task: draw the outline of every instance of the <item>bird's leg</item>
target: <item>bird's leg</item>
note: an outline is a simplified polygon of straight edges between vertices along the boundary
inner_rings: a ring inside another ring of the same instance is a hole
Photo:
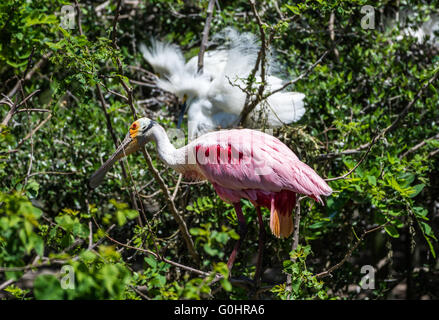
[[[256,210],[258,215],[259,233],[259,237],[258,252],[256,268],[255,273],[255,278],[256,286],[259,287],[262,268],[262,261],[264,248],[265,238],[266,235],[264,225],[263,226],[262,214],[259,206],[256,206]]]
[[[239,230],[238,233],[240,237],[235,246],[228,260],[227,264],[229,271],[229,276],[230,276],[233,265],[240,247],[241,243],[245,236],[248,228],[244,217],[242,211],[240,203],[235,203],[234,206],[237,216],[239,226]]]

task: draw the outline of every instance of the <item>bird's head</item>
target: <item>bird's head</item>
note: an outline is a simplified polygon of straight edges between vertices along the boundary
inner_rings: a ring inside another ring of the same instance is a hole
[[[174,94],[178,99],[180,112],[178,118],[177,128],[180,128],[183,120],[184,114],[190,109],[191,105],[195,100],[206,97],[211,84],[210,78],[208,76],[200,74],[194,74],[186,70],[180,70],[173,73],[170,77],[157,79],[156,83],[159,88],[163,90]]]
[[[128,147],[134,142],[139,148],[141,147],[151,140],[152,135],[150,130],[157,124],[155,121],[145,117],[144,117],[137,120],[132,123],[129,129],[129,136],[131,141],[129,142]]]
[[[152,136],[151,129],[158,123],[148,118],[144,117],[137,120],[133,122],[129,128],[129,132],[124,139],[117,149],[111,156],[92,176],[89,181],[90,187],[94,188],[98,186],[102,181],[105,175],[114,164],[117,161],[128,155],[133,153],[141,149],[145,144],[151,140]]]

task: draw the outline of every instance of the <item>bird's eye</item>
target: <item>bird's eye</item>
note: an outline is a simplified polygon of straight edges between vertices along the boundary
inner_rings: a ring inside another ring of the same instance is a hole
[[[136,129],[137,128],[137,124],[135,123],[133,124],[132,125],[132,129]]]

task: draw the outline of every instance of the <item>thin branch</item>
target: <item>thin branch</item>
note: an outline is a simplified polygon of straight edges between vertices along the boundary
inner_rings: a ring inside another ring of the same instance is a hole
[[[244,122],[247,117],[257,105],[259,103],[263,100],[263,94],[265,87],[265,71],[266,55],[266,51],[274,35],[274,29],[272,31],[269,42],[266,41],[266,35],[263,23],[256,8],[255,2],[253,0],[249,0],[250,4],[253,14],[256,19],[259,28],[261,40],[261,47],[258,53],[254,68],[252,70],[248,78],[249,82],[244,92],[246,92],[246,97],[243,109],[238,119],[240,124]],[[251,100],[251,92],[253,81],[259,68],[261,69],[261,83],[259,87],[255,98]]]
[[[439,153],[439,149],[437,149],[429,153],[428,157],[432,157]]]
[[[117,29],[116,31],[118,19],[120,14],[120,9],[122,0],[118,0],[116,10],[115,16],[113,20],[112,38],[112,41],[113,45],[117,47],[116,40],[116,35]]]
[[[18,108],[24,104],[26,104],[28,100],[30,100],[33,96],[39,92],[40,92],[40,89],[37,89],[24,98],[23,99],[20,103],[15,103],[11,106],[12,101],[11,100],[9,96],[5,96],[1,103],[7,104],[11,107],[9,111],[3,120],[1,124],[1,126],[7,126],[7,125],[15,113],[17,112]],[[18,84],[19,89],[23,81],[19,81]],[[1,129],[0,127],[0,131],[1,133]]]
[[[143,298],[146,300],[152,300],[152,299],[140,291],[139,289],[132,285],[129,285],[131,289],[132,289]]]
[[[300,227],[301,212],[300,203],[300,198],[297,202],[295,210],[294,221],[294,229],[292,241],[292,246],[291,250],[294,251],[297,249],[299,243]],[[288,273],[287,278],[287,291],[291,292],[292,288],[292,275]],[[291,262],[295,262],[294,258],[290,257]]]
[[[9,286],[10,285],[16,281],[14,279],[10,279],[4,282],[5,283],[0,284],[0,290],[2,290]]]
[[[80,35],[83,35],[82,25],[81,18],[81,10],[79,4],[77,0],[73,0],[75,1],[75,4],[77,12],[77,22],[79,30]]]
[[[199,275],[206,277],[210,276],[210,274],[194,268],[187,266],[183,265],[160,256],[156,253],[150,250],[136,247],[122,243],[114,239],[107,235],[105,236],[111,241],[121,246],[131,249],[143,252],[153,256],[156,258],[176,267]]]
[[[324,180],[328,182],[330,181],[334,181],[342,179],[344,179],[356,170],[365,159],[370,152],[374,144],[371,144],[368,149],[354,167],[345,174],[337,177],[324,179]]]
[[[108,130],[109,130],[113,140],[113,142],[116,148],[118,147],[118,140],[114,130],[112,124],[110,117],[107,111],[107,106],[99,84],[96,84],[96,88],[98,92],[98,96],[100,101],[101,107],[104,113],[106,120]],[[141,218],[140,219],[142,213],[139,209],[134,192],[130,189],[129,192],[130,197],[133,208],[139,212],[138,222],[141,227],[143,227],[143,224]],[[128,177],[124,163],[121,160],[120,163],[122,171],[122,176],[125,181]]]
[[[282,86],[279,88],[268,93],[264,96],[264,100],[265,99],[274,94],[281,91],[285,90],[288,86],[292,85],[301,80],[310,74],[316,66],[322,62],[323,60],[328,54],[330,52],[334,49],[333,48],[332,46],[331,48],[327,50],[321,55],[319,59],[312,64],[306,71],[301,74],[296,78],[286,83]],[[339,40],[335,43],[337,43],[342,40]]]
[[[330,38],[334,43],[335,39],[334,25],[335,19],[335,13],[333,12],[331,12],[329,22],[328,30],[330,35]],[[339,53],[336,47],[334,47],[334,54],[338,61],[339,55]]]
[[[79,173],[76,171],[66,172],[48,171],[43,171],[41,172],[35,172],[30,174],[29,177],[35,176],[38,175],[71,175]]]
[[[179,174],[178,180],[171,198],[174,201],[175,200],[177,192],[178,192],[180,184],[182,180],[183,175],[181,174]]]
[[[27,72],[23,78],[18,80],[16,84],[2,100],[0,100],[0,104],[10,104],[6,102],[11,100],[11,99],[16,93],[20,87],[20,85],[24,82],[29,80],[35,73],[38,69],[42,67],[47,60],[51,55],[51,53],[47,53],[49,54],[42,55],[44,56],[36,63],[32,69]],[[16,111],[16,108],[11,108],[11,109],[3,120],[1,124],[1,125],[6,126]],[[2,130],[0,126],[0,133],[1,131]]]
[[[322,278],[331,275],[331,273],[342,266],[351,256],[356,249],[361,243],[364,240],[365,236],[376,231],[380,230],[390,223],[390,221],[387,221],[387,222],[383,224],[365,231],[363,233],[358,239],[356,243],[351,247],[341,261],[327,270],[322,272],[315,275],[316,278]]]
[[[165,196],[166,201],[171,212],[178,225],[190,254],[195,260],[198,264],[200,262],[198,253],[196,252],[192,238],[188,231],[187,226],[184,220],[181,216],[176,207],[172,197],[169,190],[164,181],[157,170],[154,166],[151,158],[149,154],[144,147],[142,148],[142,152],[149,168],[155,178],[163,192]]]
[[[424,140],[408,150],[400,156],[400,160],[401,159],[405,157],[409,154],[416,151],[417,150],[427,144],[428,141],[434,140],[438,140],[439,138],[439,133],[429,138]]]
[[[51,110],[47,109],[30,108],[28,109],[21,109],[16,111],[16,113],[27,112],[39,112],[44,113],[51,112]]]
[[[215,0],[210,0],[208,5],[207,12],[207,16],[202,35],[202,39],[198,56],[198,72],[202,72],[203,68],[204,60],[204,55],[207,45],[209,33],[210,28],[212,19],[215,2]]]
[[[91,249],[93,246],[93,235],[92,222],[90,219],[89,224],[89,239],[88,250],[92,250]]]
[[[19,151],[19,147],[27,140],[30,138],[52,117],[52,114],[50,113],[47,118],[43,120],[24,138],[20,140],[15,148],[15,149],[4,152],[0,152],[0,154],[3,153],[12,154],[10,153],[15,153]]]
[[[420,98],[426,89],[435,81],[436,81],[439,75],[439,69],[418,91],[414,98],[410,101],[408,103],[403,110],[399,113],[397,117],[389,126],[385,128],[376,135],[371,141],[360,146],[355,149],[350,149],[337,153],[330,153],[318,156],[318,158],[323,159],[328,159],[344,155],[352,154],[357,153],[363,150],[368,148],[381,138],[385,136],[389,132],[393,131],[399,123],[405,116],[412,107]]]

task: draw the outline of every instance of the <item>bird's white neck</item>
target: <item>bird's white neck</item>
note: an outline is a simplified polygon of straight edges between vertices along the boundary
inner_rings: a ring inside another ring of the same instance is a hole
[[[156,148],[159,156],[162,161],[167,165],[173,168],[185,164],[185,157],[184,150],[175,148],[170,141],[164,128],[159,125],[155,125],[151,130],[152,137],[156,144]]]

